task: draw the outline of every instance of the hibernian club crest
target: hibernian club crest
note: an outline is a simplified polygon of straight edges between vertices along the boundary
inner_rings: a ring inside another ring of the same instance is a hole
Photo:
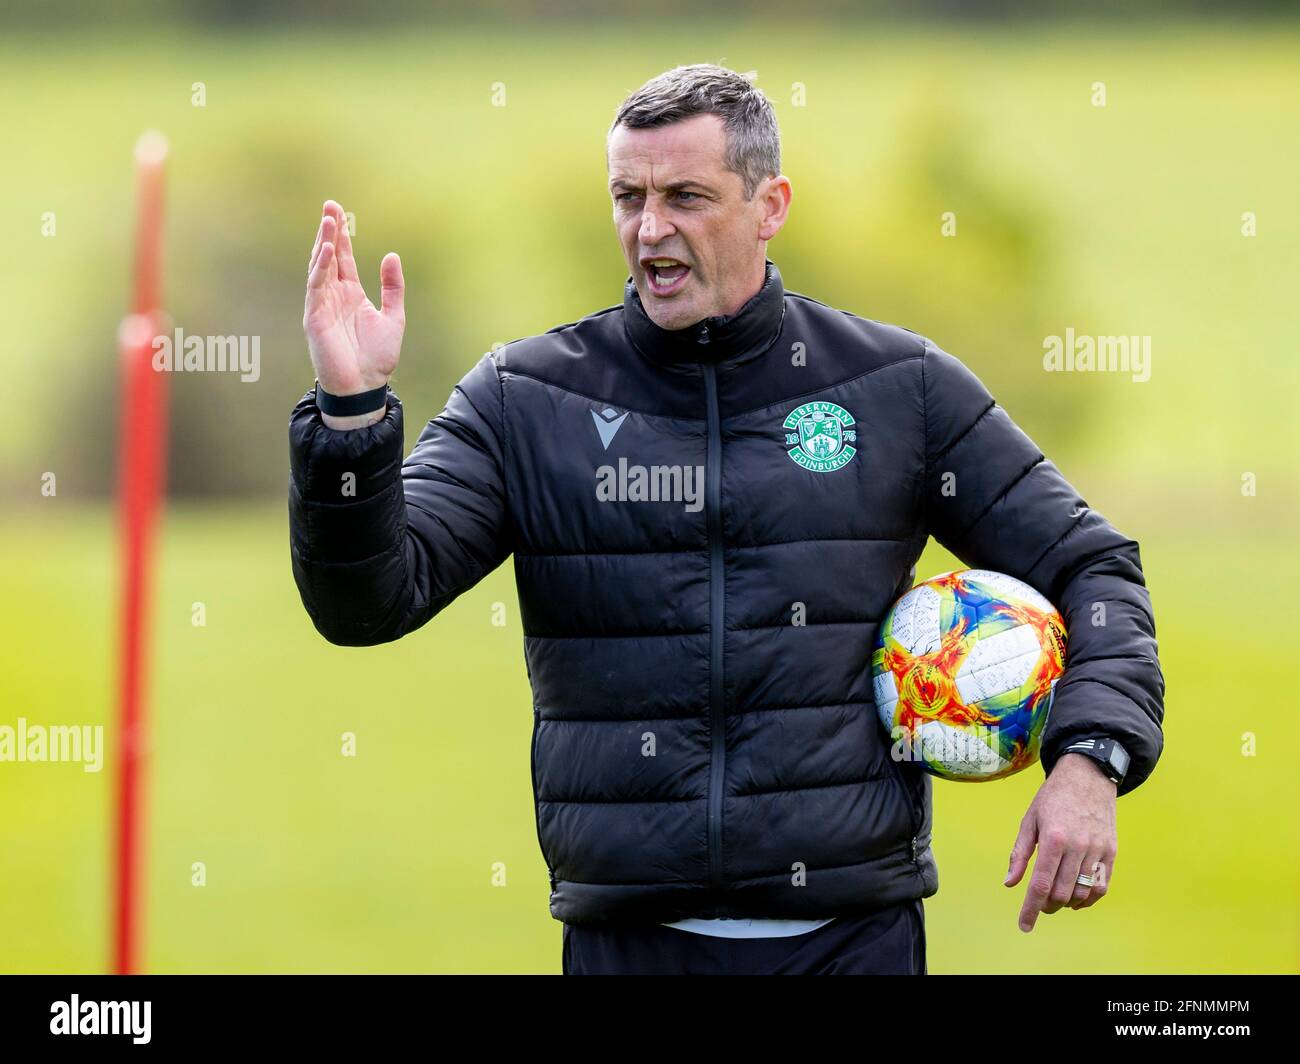
[[[854,456],[857,450],[849,444],[856,442],[856,431],[851,428],[855,423],[854,418],[843,408],[833,403],[816,401],[804,404],[791,411],[783,423],[786,432],[786,443],[794,446],[787,452],[792,460],[804,468],[819,473],[829,472],[843,468]]]

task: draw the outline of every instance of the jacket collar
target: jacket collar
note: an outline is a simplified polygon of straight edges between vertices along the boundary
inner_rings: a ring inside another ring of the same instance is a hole
[[[657,325],[645,311],[633,280],[629,275],[624,288],[624,323],[629,340],[646,357],[657,363],[695,362],[716,362],[741,358],[767,348],[776,340],[784,315],[784,287],[779,271],[771,259],[766,259],[765,279],[761,289],[732,315],[708,317],[684,329],[668,330]]]

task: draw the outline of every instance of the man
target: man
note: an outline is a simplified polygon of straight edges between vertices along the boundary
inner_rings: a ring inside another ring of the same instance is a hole
[[[1148,777],[1162,749],[1163,681],[1137,545],[1092,511],[962,364],[925,338],[788,293],[765,247],[784,225],[791,198],[771,104],[745,77],[713,65],[680,67],[651,80],[622,104],[607,139],[614,224],[630,271],[621,303],[481,357],[403,462],[403,408],[387,384],[397,365],[404,323],[402,266],[394,253],[382,259],[380,308],[365,299],[340,205],[327,201],[310,262],[304,325],[318,382],[292,413],[290,509],[293,571],[307,612],[326,639],[349,647],[392,641],[417,628],[513,554],[534,703],[533,781],[539,842],[550,874],[550,913],[564,923],[564,972],[925,972],[923,898],[936,894],[930,776],[894,757],[873,709],[869,650],[884,612],[912,583],[916,561],[931,534],[971,566],[1004,571],[1038,588],[1062,609],[1071,654],[1042,741],[1044,781],[1019,827],[1005,883],[1016,885],[1039,850],[1019,919],[1028,932],[1040,914],[1089,907],[1106,894],[1116,854],[1115,800]]]

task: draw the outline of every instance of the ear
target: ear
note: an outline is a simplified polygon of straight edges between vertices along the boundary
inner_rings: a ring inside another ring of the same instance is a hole
[[[791,182],[783,174],[779,176],[766,178],[756,191],[760,212],[759,240],[770,241],[785,224],[792,196]]]

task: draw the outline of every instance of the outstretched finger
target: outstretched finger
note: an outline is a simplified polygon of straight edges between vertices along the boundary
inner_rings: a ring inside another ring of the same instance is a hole
[[[1080,846],[1068,846],[1063,853],[1050,891],[1049,902],[1043,911],[1047,914],[1053,914],[1063,907],[1070,906],[1081,886],[1078,881],[1087,857],[1087,848]]]
[[[1075,877],[1075,881],[1071,889],[1071,897],[1067,904],[1070,909],[1077,909],[1087,902],[1101,874],[1100,848],[1087,852],[1083,857]],[[1079,881],[1084,879],[1092,879],[1087,883]]]
[[[1095,904],[1108,892],[1114,860],[1114,856],[1103,851],[1096,855],[1090,854],[1085,863],[1084,872],[1093,876],[1094,882],[1083,898],[1077,894],[1071,907],[1077,909],[1087,908]]]
[[[342,280],[360,281],[353,253],[348,219],[341,205],[330,199],[325,205],[335,218],[337,230],[337,258],[339,275]]]
[[[1037,840],[1037,825],[1031,810],[1022,820],[1010,856],[1007,876],[1004,881],[1005,886],[1014,887],[1022,878],[1034,851]]]
[[[384,315],[404,321],[404,280],[400,258],[396,253],[389,252],[382,261],[380,270],[381,292],[381,310]]]
[[[336,279],[336,268],[334,262],[334,245],[329,242],[324,242],[321,247],[308,278],[309,299],[313,294],[318,294],[331,281]]]
[[[315,236],[314,242],[309,255],[309,272],[314,265],[322,243],[326,215],[322,214]]]
[[[1018,919],[1018,925],[1021,931],[1028,933],[1032,931],[1040,913],[1048,911],[1051,904],[1051,890],[1056,878],[1062,855],[1062,850],[1050,844],[1044,844],[1039,847],[1034,869],[1029,882]]]
[[[317,265],[324,244],[334,242],[336,224],[332,215],[326,213],[322,218],[316,242],[309,264],[309,276]]]

